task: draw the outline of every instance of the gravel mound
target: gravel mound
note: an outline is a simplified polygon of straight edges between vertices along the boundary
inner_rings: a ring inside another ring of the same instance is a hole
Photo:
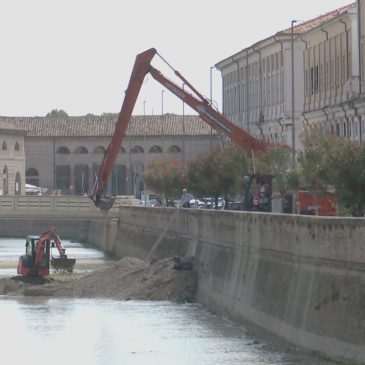
[[[197,272],[193,270],[174,270],[174,260],[171,258],[158,260],[150,264],[137,258],[129,257],[125,257],[106,269],[93,272],[80,278],[66,282],[61,282],[56,279],[46,282],[41,285],[26,283],[8,278],[0,280],[0,294],[13,295],[32,295],[69,297],[111,298],[121,300],[167,300],[177,302],[191,302],[195,301],[195,297],[197,284]]]

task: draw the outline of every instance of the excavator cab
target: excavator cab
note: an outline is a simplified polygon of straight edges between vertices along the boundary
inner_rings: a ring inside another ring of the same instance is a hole
[[[61,269],[70,272],[72,271],[76,261],[74,258],[68,258],[62,245],[59,237],[53,227],[48,231],[43,233],[39,236],[29,235],[26,237],[25,250],[25,255],[20,256],[17,269],[17,273],[23,276],[48,276],[50,272],[50,264],[57,270]],[[59,253],[59,257],[51,257],[51,247],[56,246]]]
[[[50,243],[49,241],[44,244],[40,246],[40,236],[29,235],[26,238],[25,248],[26,246],[25,255],[20,256],[18,264],[17,273],[26,276],[44,276],[49,275],[50,251]],[[38,261],[36,260],[38,255]]]
[[[271,212],[272,183],[274,176],[270,174],[252,174],[245,177],[245,183],[244,206],[244,210],[248,211],[252,211]]]

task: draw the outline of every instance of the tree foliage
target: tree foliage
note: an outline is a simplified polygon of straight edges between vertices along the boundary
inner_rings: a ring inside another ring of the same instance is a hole
[[[333,135],[324,135],[316,133],[304,139],[304,150],[299,159],[301,169],[300,173],[303,181],[309,185],[316,191],[324,191],[331,187],[333,188],[340,202],[349,207],[353,215],[364,215],[365,209],[365,171],[364,167],[365,159],[365,145],[360,145],[356,142],[340,138]]]
[[[47,113],[46,117],[57,118],[69,117],[68,116],[68,115],[64,110],[60,109],[61,110],[53,109],[51,112]]]
[[[294,180],[293,179],[293,173],[289,169],[291,153],[289,149],[285,146],[280,145],[276,145],[269,148],[266,153],[261,153],[256,156],[252,156],[252,164],[251,162],[252,169],[252,173],[256,172],[255,173],[268,175],[272,174],[275,178],[275,189],[281,192],[284,192],[293,187]]]
[[[180,160],[163,158],[157,158],[149,162],[144,172],[144,181],[146,185],[163,199],[170,199],[179,198],[183,187],[186,186],[186,169],[184,165]]]
[[[223,196],[227,199],[228,196],[242,193],[244,177],[247,173],[248,169],[247,164],[247,157],[241,149],[235,146],[231,146],[227,149],[223,150],[218,148],[214,150],[209,154],[200,156],[192,160],[188,164],[188,179],[189,187],[194,194],[198,196],[213,196],[217,201],[219,196]]]

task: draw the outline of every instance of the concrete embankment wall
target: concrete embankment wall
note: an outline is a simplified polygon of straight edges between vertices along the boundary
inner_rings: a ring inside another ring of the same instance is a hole
[[[363,219],[325,218],[289,215],[221,211],[193,210],[182,210],[157,208],[123,207],[120,211],[119,219],[110,219],[105,235],[104,248],[117,256],[134,256],[145,258],[155,243],[161,242],[155,254],[161,258],[177,254],[194,254],[199,277],[198,288],[198,300],[220,313],[234,319],[249,321],[295,344],[335,357],[365,362],[365,228]]]

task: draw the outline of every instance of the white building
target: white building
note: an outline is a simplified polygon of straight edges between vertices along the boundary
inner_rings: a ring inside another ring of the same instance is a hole
[[[358,20],[356,2],[347,6],[332,12],[333,16],[326,20],[316,27],[303,34],[301,40],[305,42],[304,57],[304,75],[305,79],[304,90],[304,117],[309,127],[320,128],[327,132],[334,133],[340,136],[359,141],[364,125],[359,125],[360,121],[357,104],[360,100],[361,89],[359,53]]]
[[[356,2],[297,25],[293,22],[289,28],[258,42],[219,62],[215,66],[222,72],[223,86],[223,113],[234,122],[244,128],[252,134],[274,143],[285,143],[298,149],[301,147],[300,137],[304,130],[316,125],[329,130],[340,131],[339,135],[355,135],[357,115],[356,106],[360,86],[357,27],[357,11]]]

